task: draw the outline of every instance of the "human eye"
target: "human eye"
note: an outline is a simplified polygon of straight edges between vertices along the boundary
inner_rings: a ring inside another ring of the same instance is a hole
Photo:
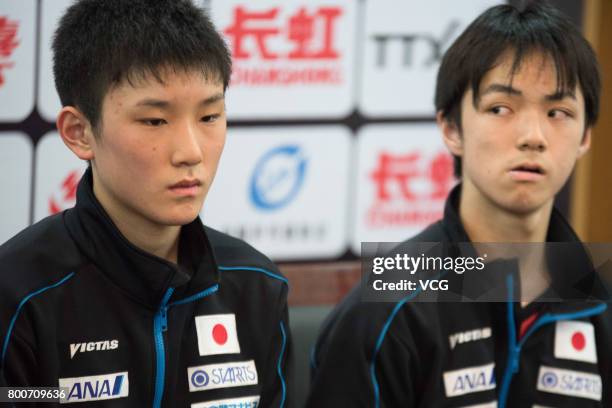
[[[138,121],[142,123],[142,124],[153,127],[158,127],[168,123],[165,119],[157,118],[145,118]]]
[[[219,114],[213,114],[211,115],[206,115],[201,118],[201,121],[205,123],[212,123],[218,120],[221,115]]]
[[[510,113],[512,111],[508,107],[500,105],[495,105],[486,110],[490,113],[497,116],[504,116]]]
[[[574,116],[571,111],[560,109],[550,109],[547,114],[549,118],[556,119],[562,119],[571,118]]]

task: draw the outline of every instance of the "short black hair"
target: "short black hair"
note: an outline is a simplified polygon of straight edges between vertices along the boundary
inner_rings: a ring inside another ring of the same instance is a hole
[[[228,86],[231,74],[231,58],[227,46],[206,14],[189,0],[77,0],[67,10],[60,20],[53,39],[53,69],[56,88],[63,106],[74,106],[80,109],[95,128],[100,121],[103,98],[112,87],[126,80],[132,83],[132,79],[151,75],[162,83],[163,74],[169,69],[178,72],[201,71],[207,79],[222,82],[225,91]]]
[[[461,131],[461,100],[470,85],[473,92],[473,102],[476,106],[479,93],[479,85],[484,75],[496,64],[504,52],[509,51],[515,53],[510,76],[517,72],[523,59],[532,52],[539,52],[549,56],[555,64],[557,75],[557,92],[572,93],[578,83],[585,99],[586,127],[594,125],[598,117],[601,86],[599,67],[594,51],[578,30],[560,11],[543,1],[532,1],[520,7],[509,5],[500,5],[489,8],[473,21],[449,48],[443,58],[438,72],[435,95],[435,107],[437,112],[441,112],[443,119],[452,123]],[[454,172],[456,177],[461,178],[461,157],[454,157]]]

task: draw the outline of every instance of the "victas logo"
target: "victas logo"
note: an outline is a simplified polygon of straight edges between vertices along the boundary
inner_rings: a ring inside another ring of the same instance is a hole
[[[259,209],[266,211],[275,210],[284,207],[295,198],[304,182],[308,162],[302,148],[296,145],[285,145],[274,148],[263,155],[256,165],[250,182],[250,197],[253,204]]]
[[[119,342],[116,338],[112,340],[107,340],[92,342],[74,343],[70,344],[70,358],[73,359],[76,354],[80,352],[80,353],[96,351],[111,350],[116,350],[119,346]]]
[[[469,367],[462,369],[444,372],[443,375],[446,397],[452,397],[466,394],[491,390],[496,388],[496,383],[494,373],[494,363],[481,366]]]
[[[59,387],[64,388],[68,390],[65,398],[60,399],[60,403],[65,403],[82,402],[122,398],[129,396],[129,387],[128,372],[120,372],[103,375],[82,377],[64,378],[59,379]]]
[[[256,385],[258,382],[258,374],[255,366],[254,359],[249,361],[215,364],[193,367],[189,367],[187,371],[190,392],[250,385]]]
[[[449,341],[451,350],[455,348],[457,344],[461,344],[473,341],[485,339],[490,338],[492,333],[490,327],[480,328],[463,332],[455,333],[449,336]]]

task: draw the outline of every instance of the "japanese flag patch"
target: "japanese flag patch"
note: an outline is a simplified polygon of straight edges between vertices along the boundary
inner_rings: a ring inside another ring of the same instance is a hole
[[[214,315],[204,315],[195,317],[195,322],[197,334],[199,352],[200,356],[216,355],[221,354],[235,354],[240,353],[240,348],[237,334],[235,314],[216,314]]]
[[[577,321],[558,321],[556,324],[555,337],[554,354],[555,358],[581,361],[591,363],[597,363],[597,356],[594,329],[592,323]]]

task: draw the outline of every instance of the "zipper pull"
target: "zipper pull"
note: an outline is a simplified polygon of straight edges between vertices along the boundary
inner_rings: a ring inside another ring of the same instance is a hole
[[[161,324],[161,328],[163,332],[167,331],[168,326],[167,317],[167,309],[169,309],[165,306],[162,306],[160,310]]]

